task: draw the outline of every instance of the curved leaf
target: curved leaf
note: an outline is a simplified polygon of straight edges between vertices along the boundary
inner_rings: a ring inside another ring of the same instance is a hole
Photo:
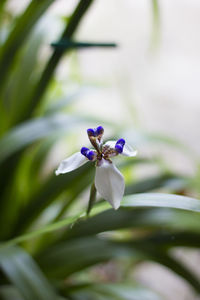
[[[34,91],[28,100],[29,104],[29,109],[23,117],[23,120],[28,118],[31,114],[32,112],[40,102],[47,88],[56,68],[60,60],[65,52],[63,49],[55,49],[50,58],[39,79]],[[80,0],[77,5],[73,12],[65,29],[64,30],[60,39],[64,39],[66,38],[71,39],[80,24],[81,21],[83,17],[90,7],[94,0]]]
[[[111,210],[104,210],[110,206],[103,203],[92,210],[91,213],[94,217],[76,224],[72,229],[67,231],[66,234],[69,237],[81,236],[86,235],[96,234],[100,232],[132,227],[151,228],[171,228],[175,229],[200,231],[200,201],[196,199],[178,195],[154,193],[147,193],[145,194],[140,194],[125,196],[121,204],[121,208],[116,211]],[[134,208],[136,209],[129,209]]]
[[[59,298],[55,293],[51,286],[38,267],[31,257],[23,250],[15,246],[16,247],[2,247],[0,250],[0,265],[2,269],[10,280],[19,290],[23,296],[27,300],[55,300]]]
[[[55,0],[44,0],[42,1],[32,1],[23,14],[18,20],[12,31],[9,36],[4,46],[2,47],[0,55],[0,86],[2,87],[7,74],[17,52],[38,20],[47,9],[54,1]]]
[[[55,201],[57,196],[63,192],[77,187],[77,191],[79,191],[78,183],[80,182],[80,188],[84,190],[89,184],[92,180],[94,170],[91,163],[84,164],[85,165],[70,173],[67,173],[56,177],[54,173],[38,192],[31,197],[28,204],[21,213],[21,216],[19,216],[18,221],[14,229],[15,231],[14,235],[15,235],[25,229],[42,213],[44,209],[54,201]]]
[[[57,115],[34,119],[30,121],[25,122],[11,130],[3,136],[0,140],[0,163],[14,153],[20,150],[34,142],[48,136],[55,134],[66,133],[68,129],[69,129],[80,121],[80,119],[61,114]]]
[[[66,242],[60,243],[50,248],[38,257],[37,260],[42,269],[44,270],[47,275],[53,278],[61,278],[69,275],[73,273],[84,269],[90,266],[103,262],[107,261],[110,259],[119,257],[123,255],[128,255],[130,252],[129,248],[124,247],[122,244],[116,245],[112,242],[101,239],[94,237],[86,237],[78,239],[72,240],[70,242]],[[137,250],[136,251],[135,255],[141,257]],[[133,256],[133,250],[132,253]]]
[[[118,284],[120,283],[115,284],[109,283],[105,284],[99,283],[101,284],[92,284],[88,285],[85,287],[73,290],[71,294],[75,300],[80,300],[84,299],[87,300],[92,299],[113,300],[140,300],[138,299],[147,300],[157,300],[161,299],[158,295],[151,291],[143,287],[135,286],[132,284]]]
[[[121,208],[116,211],[109,209],[109,205],[107,203],[103,203],[94,207],[90,214],[90,218],[79,220],[73,227],[66,231],[66,237],[71,237],[84,236],[96,234],[101,232],[133,227],[140,228],[151,228],[185,230],[192,230],[195,232],[200,232],[199,200],[192,198],[182,196],[165,194],[156,194],[149,193],[145,194],[138,194],[124,197]],[[76,216],[44,226],[40,229],[17,237],[5,243],[13,244],[32,239],[32,238],[43,234],[47,232],[52,232],[67,226],[73,223],[81,217],[79,216],[85,216],[85,212],[82,211]],[[158,206],[165,206],[165,208],[155,208],[149,206]],[[148,208],[141,208],[138,206],[148,206]],[[173,209],[175,208],[181,208],[181,210]],[[170,202],[165,200],[170,199]],[[189,211],[184,211],[188,208]],[[170,207],[171,204],[172,210]]]
[[[164,265],[186,280],[192,285],[194,289],[200,292],[200,283],[196,277],[183,265],[164,252],[159,251],[154,245],[145,248],[144,245],[126,243],[122,242],[114,242],[94,237],[88,238],[81,238],[57,244],[57,245],[46,250],[38,259],[40,265],[47,275],[55,279],[66,277],[76,272],[105,261],[121,257],[131,257],[137,260],[151,260]]]
[[[138,193],[142,193],[146,192],[160,188],[164,188],[179,190],[183,189],[188,183],[188,179],[180,176],[177,176],[173,174],[159,174],[159,175],[141,180],[132,184],[127,185],[125,189],[125,195],[133,194]]]
[[[124,197],[124,198],[121,205],[124,207],[162,207],[175,208],[184,210],[188,210],[198,212],[200,212],[200,200],[198,200],[194,198],[183,196],[171,194],[157,193],[141,193],[143,194],[132,195]]]

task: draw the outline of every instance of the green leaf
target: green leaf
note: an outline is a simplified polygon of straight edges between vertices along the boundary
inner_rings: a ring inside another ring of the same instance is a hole
[[[27,253],[21,249],[17,247],[4,247],[0,249],[0,265],[2,269],[11,282],[17,287],[23,296],[27,300],[48,300],[46,299],[53,300],[58,299],[58,298],[51,286],[38,267],[31,257]]]
[[[155,48],[158,44],[160,37],[160,16],[159,1],[157,0],[152,0],[152,13],[153,17],[152,32],[152,47]]]
[[[67,134],[65,133],[70,129],[76,125],[80,120],[80,119],[62,114],[58,114],[52,116],[34,119],[30,121],[25,122],[6,133],[0,140],[0,150],[1,148],[0,157],[0,163],[16,152],[24,148],[34,142],[46,137],[53,135]]]
[[[89,184],[92,180],[94,169],[93,164],[88,163],[80,168],[70,173],[63,174],[59,176],[53,175],[42,187],[38,192],[38,193],[33,195],[28,204],[25,208],[21,213],[19,217],[19,221],[16,225],[14,229],[15,230],[14,235],[15,235],[24,230],[42,213],[44,209],[54,201],[55,201],[57,196],[61,194],[64,191],[70,190],[74,188],[79,190],[78,186],[80,181],[81,188],[85,189]]]
[[[153,246],[160,250],[164,250],[168,249],[172,247],[189,247],[200,248],[200,234],[195,232],[187,232],[183,231],[179,232],[175,231],[169,231],[165,230],[164,233],[161,229],[161,231],[157,231],[152,233],[147,233],[145,237],[133,237],[132,241],[128,242],[133,244],[133,246],[141,245],[144,249],[145,246],[148,250],[148,248]]]
[[[15,287],[8,285],[10,286],[4,285],[0,287],[0,297],[2,296],[3,298],[3,300],[24,300],[24,299],[17,289]],[[2,298],[0,298],[0,299],[2,300]]]
[[[179,190],[186,186],[188,184],[188,180],[189,179],[178,176],[171,174],[162,174],[160,175],[141,180],[135,183],[127,185],[125,189],[125,195],[133,194],[138,193],[142,193],[160,188],[165,188]]]
[[[156,250],[157,249],[148,249],[140,248],[140,250],[144,253],[146,253],[149,258],[150,259],[161,264],[165,266],[174,272],[182,278],[186,280],[198,293],[199,295],[200,291],[200,283],[197,277],[181,263],[176,260],[169,255]]]
[[[127,196],[122,200],[122,204],[120,204],[124,207],[162,207],[175,208],[184,210],[188,210],[198,212],[200,212],[200,200],[195,199],[190,197],[183,196],[171,194],[153,193],[145,193],[143,194],[139,194]]]
[[[117,44],[115,43],[104,43],[100,42],[96,43],[88,42],[79,42],[68,39],[65,38],[57,42],[52,43],[51,46],[58,49],[62,49],[64,50],[71,49],[75,48],[74,49],[78,48],[78,49],[82,48],[86,48],[103,47],[117,47]]]
[[[145,194],[140,194],[125,196],[121,204],[121,208],[116,211],[111,210],[103,211],[110,206],[104,203],[98,206],[94,207],[91,213],[94,217],[76,224],[71,230],[65,233],[70,237],[87,235],[96,234],[100,232],[132,227],[151,228],[169,228],[185,230],[192,230],[200,232],[200,200],[188,197],[169,194],[151,193],[147,193]],[[174,208],[179,209],[181,210],[175,210]],[[136,208],[131,210],[130,208]]]
[[[32,112],[40,102],[47,88],[56,68],[62,57],[66,52],[62,49],[55,49],[47,64],[42,73],[36,85],[35,90],[32,94],[28,100],[29,104],[29,111],[27,111],[23,118],[23,119],[27,119],[31,114]],[[61,40],[66,38],[70,39],[72,38],[80,23],[83,17],[93,2],[95,0],[80,0],[74,11],[71,16],[67,25],[60,38]]]
[[[130,251],[127,252],[126,248],[121,244],[116,246],[115,244],[108,241],[102,240],[95,237],[90,237],[88,238],[82,238],[60,243],[54,246],[49,248],[42,254],[37,258],[39,264],[46,274],[52,278],[56,278],[56,279],[71,275],[73,273],[84,269],[88,267],[108,260],[114,258],[120,257],[129,253]],[[136,255],[140,255],[137,252]]]
[[[39,19],[47,9],[55,0],[51,0],[35,1],[33,0],[22,15],[18,20],[8,38],[6,42],[2,48],[0,54],[0,89],[3,85],[5,80],[17,52]]]
[[[200,200],[182,196],[163,194],[165,198],[175,197],[176,206],[180,208],[182,199],[188,201],[188,209],[192,210],[193,208],[194,211],[185,211],[186,207],[185,204],[181,210],[174,209],[175,205],[174,204],[170,210],[169,202],[165,203],[166,208],[155,208],[149,206],[159,206],[160,201],[157,201],[157,204],[148,200],[148,207],[144,208],[139,207],[139,203],[135,201],[136,197],[140,197],[144,194],[133,195],[124,197],[121,208],[116,211],[112,209],[108,209],[109,207],[108,203],[103,203],[94,207],[90,214],[90,218],[80,220],[71,228],[66,231],[66,237],[80,237],[92,235],[102,232],[133,227],[138,228],[155,229],[170,229],[200,232],[200,214],[195,209],[194,204],[198,206]],[[85,217],[85,212],[81,211],[80,213],[73,217],[44,226],[38,230],[30,232],[25,235],[19,236],[7,242],[8,243],[13,244],[32,239],[32,238],[43,234],[47,232],[52,232],[67,226],[75,222],[81,215]],[[144,198],[150,199],[154,194],[148,193],[150,194],[145,194]],[[161,194],[155,194],[154,202],[157,196]],[[141,206],[145,205],[141,200]],[[160,204],[163,206],[164,202]],[[124,204],[127,207],[123,207]],[[190,205],[190,200],[191,202],[191,208]]]
[[[24,112],[27,108],[29,104],[25,101],[27,97],[31,92],[33,90],[34,84],[37,79],[39,70],[42,63],[38,61],[39,53],[43,38],[43,34],[36,32],[28,40],[24,48],[20,52],[15,61],[15,64],[10,73],[9,78],[5,84],[4,92],[2,96],[5,100],[7,109],[9,107],[7,118],[9,118],[9,128],[16,124]],[[26,81],[26,84],[23,83]]]
[[[115,300],[156,300],[162,299],[160,297],[150,290],[142,287],[136,286],[133,285],[135,284],[118,284],[120,283],[115,284],[111,283],[105,284],[100,283],[98,284],[91,284],[84,287],[78,289],[78,290],[75,289],[69,294],[72,295],[75,300],[81,300],[83,299],[88,300],[92,299]]]
[[[88,238],[81,238],[57,244],[56,246],[48,248],[38,259],[40,265],[47,275],[55,279],[62,278],[101,262],[122,257],[132,257],[138,260],[151,260],[164,265],[186,280],[200,293],[200,283],[192,273],[187,268],[164,252],[159,251],[154,245],[149,245],[148,247],[144,247],[144,245],[119,242],[114,242],[94,237]]]

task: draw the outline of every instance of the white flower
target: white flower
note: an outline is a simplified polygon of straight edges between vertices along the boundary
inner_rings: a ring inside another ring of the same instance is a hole
[[[125,185],[123,176],[115,166],[110,159],[110,158],[118,155],[119,154],[132,157],[136,155],[137,151],[133,150],[132,147],[125,143],[125,139],[120,139],[116,141],[109,141],[104,144],[103,145],[102,138],[104,131],[103,126],[99,126],[95,129],[88,129],[87,131],[89,139],[94,149],[89,149],[85,147],[82,147],[80,152],[76,153],[62,161],[56,171],[56,175],[62,174],[73,171],[89,161],[96,161],[95,187],[101,196],[111,204],[114,209],[118,209],[120,205],[120,202],[123,196],[124,192]]]

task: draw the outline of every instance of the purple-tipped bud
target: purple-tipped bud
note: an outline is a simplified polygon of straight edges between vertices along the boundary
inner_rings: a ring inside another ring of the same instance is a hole
[[[87,153],[86,157],[90,160],[92,161],[93,160],[95,156],[95,152],[91,150],[90,149]]]
[[[122,153],[123,151],[124,146],[125,144],[125,140],[124,139],[119,139],[116,143],[115,145],[115,149],[118,153]]]
[[[84,147],[82,147],[80,153],[81,151],[81,154],[87,157],[88,150],[89,152],[90,150],[88,148]]]
[[[115,145],[115,149],[118,153],[122,153],[123,151],[123,146],[119,144],[117,144]]]
[[[120,139],[116,142],[116,146],[118,144],[124,146],[125,144],[125,140],[121,138],[122,139]]]
[[[89,137],[91,136],[95,137],[96,135],[96,130],[95,130],[91,128],[89,128],[88,130],[87,128],[87,133]]]
[[[93,158],[96,157],[96,153],[93,151],[85,147],[82,147],[80,153],[81,151],[82,156],[83,155],[90,160],[91,160],[95,159]]]
[[[103,135],[104,131],[104,128],[102,126],[98,126],[96,129],[97,135]]]

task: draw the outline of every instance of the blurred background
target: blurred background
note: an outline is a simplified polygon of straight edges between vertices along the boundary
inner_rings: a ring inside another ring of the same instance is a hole
[[[65,190],[64,179],[62,184],[55,182],[55,187],[58,191],[52,196],[44,191],[52,183],[54,171],[61,160],[88,144],[86,132],[86,128],[101,125],[105,128],[105,139],[124,136],[139,153],[136,163],[127,167],[124,159],[122,165],[128,187],[127,194],[141,193],[150,191],[174,193],[199,198],[199,180],[200,174],[199,163],[200,141],[199,121],[200,105],[199,100],[200,54],[200,2],[196,0],[151,0],[96,0],[88,6],[86,13],[73,35],[68,34],[59,41],[65,27],[70,24],[70,16],[80,1],[72,0],[44,1],[44,7],[33,4],[29,12],[20,23],[27,8],[36,1],[18,0],[4,0],[0,6],[1,40],[0,65],[0,94],[1,98],[0,117],[1,130],[0,151],[1,170],[8,170],[1,173],[2,201],[2,224],[7,224],[8,230],[2,233],[2,240],[8,240],[59,220],[78,211],[79,207],[84,208],[87,204],[89,192],[89,181],[83,184],[79,194],[73,194],[77,183]],[[195,291],[184,279],[176,275],[164,265],[140,259],[140,263],[135,265],[130,271],[128,278],[157,293],[163,299],[182,299],[186,300],[199,299]],[[89,278],[97,277],[105,282],[123,280],[123,261],[119,266],[112,260],[106,264],[94,267],[85,276]],[[199,267],[200,259],[199,249],[188,248],[184,246],[170,249],[170,254],[182,262],[200,279]],[[48,242],[45,248],[41,240],[20,245],[37,260],[40,266],[39,254],[44,247],[48,253]],[[107,43],[107,46],[72,48],[66,43],[72,40],[76,42]],[[34,209],[38,210],[34,217],[27,213],[27,227],[19,221],[24,212]],[[158,299],[157,296],[135,296],[130,293],[127,299]],[[33,205],[35,196],[41,204],[42,209]],[[12,207],[12,198],[14,194],[18,200],[16,207]],[[158,225],[154,233],[162,232],[166,229]],[[128,233],[120,230],[120,238],[124,239]],[[43,196],[47,199],[44,206],[40,200]],[[141,237],[146,235],[145,230],[137,235]],[[108,43],[116,43],[116,47],[111,47]],[[72,299],[84,299],[76,295]],[[50,58],[55,54],[54,60]]]

